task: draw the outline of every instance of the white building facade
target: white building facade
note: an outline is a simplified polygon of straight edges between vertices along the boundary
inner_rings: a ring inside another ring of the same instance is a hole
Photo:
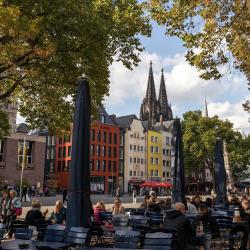
[[[143,125],[141,121],[134,118],[129,128],[126,129],[125,138],[125,150],[124,165],[125,163],[124,170],[124,186],[125,192],[131,192],[132,189],[135,188],[138,190],[141,183],[144,182],[147,175],[146,170],[146,144],[147,140]]]

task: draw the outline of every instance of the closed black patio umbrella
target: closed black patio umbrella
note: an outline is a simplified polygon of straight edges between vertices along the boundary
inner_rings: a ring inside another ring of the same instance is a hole
[[[215,202],[216,205],[227,205],[226,202],[227,193],[226,186],[226,172],[224,163],[223,150],[223,141],[220,139],[216,139],[215,150],[215,156],[214,175],[214,180],[216,197]]]
[[[181,119],[177,118],[174,120],[173,131],[173,141],[172,141],[174,148],[174,165],[172,170],[173,178],[172,199],[172,203],[181,202],[185,204],[186,206],[185,193],[185,178],[184,165],[183,152],[182,133],[180,120]]]
[[[92,205],[90,199],[90,176],[89,155],[90,121],[90,115],[91,111],[90,102],[90,97],[89,84],[86,79],[79,79],[78,92],[74,116],[73,127],[72,153],[70,173],[69,194],[68,193],[69,199],[67,205],[67,218],[66,222],[67,228],[74,227],[89,227],[91,222],[91,217]]]

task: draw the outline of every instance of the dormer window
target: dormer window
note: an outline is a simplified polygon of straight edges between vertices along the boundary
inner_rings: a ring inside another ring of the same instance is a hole
[[[106,116],[105,115],[101,115],[101,123],[106,123]]]

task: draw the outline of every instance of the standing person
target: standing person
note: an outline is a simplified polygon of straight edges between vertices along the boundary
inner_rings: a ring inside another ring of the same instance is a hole
[[[26,202],[26,199],[27,195],[26,197],[27,193],[27,187],[24,185],[22,189],[21,201],[22,203],[24,197],[24,201]]]
[[[135,188],[133,188],[133,193],[132,191],[133,199],[133,204],[136,204],[136,197],[137,193]]]
[[[120,196],[120,189],[121,188],[117,187],[116,192],[116,197],[119,198]]]
[[[33,198],[34,196],[35,198],[35,193],[36,189],[35,185],[32,185],[31,190]]]
[[[9,196],[9,192],[8,190],[4,190],[2,193],[2,197],[0,205],[0,219],[1,219],[3,224],[6,224],[7,222],[7,205],[9,201],[10,197]]]
[[[66,219],[66,209],[63,205],[63,202],[61,200],[57,200],[55,205],[55,209],[52,213],[48,220],[51,221],[56,224],[64,224]]]
[[[68,201],[67,197],[68,193],[67,189],[65,188],[64,187],[63,194],[63,205],[65,201]]]
[[[7,215],[8,233],[8,237],[11,238],[12,238],[13,233],[13,229],[12,226],[18,215],[19,217],[22,213],[22,206],[20,201],[17,196],[17,194],[15,190],[11,190],[10,193],[10,198],[6,207],[7,211]]]

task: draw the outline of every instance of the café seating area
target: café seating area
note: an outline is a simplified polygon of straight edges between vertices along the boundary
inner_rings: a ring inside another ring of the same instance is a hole
[[[166,212],[166,210],[159,213],[152,213],[133,210],[129,210],[124,214],[112,216],[109,212],[106,216],[107,221],[101,225],[94,225],[90,228],[74,227],[68,229],[63,225],[41,223],[37,228],[29,228],[22,220],[15,224],[14,233],[15,240],[4,240],[1,245],[3,249],[14,249],[15,246],[24,249],[103,249],[151,249],[178,250],[176,243],[178,236],[174,230],[168,230],[161,227]],[[212,239],[208,237],[211,241],[211,249],[229,249],[230,243],[234,250],[239,248],[243,236],[241,231],[233,231],[232,229],[239,224],[244,226],[244,222],[235,222],[230,211],[216,210],[218,211],[211,211],[213,217],[217,220],[220,230],[220,238]],[[4,233],[4,227],[0,225],[0,241]],[[187,217],[192,221],[196,215],[187,213]],[[193,245],[189,241],[190,249],[200,249]],[[206,234],[206,232],[201,233]]]

